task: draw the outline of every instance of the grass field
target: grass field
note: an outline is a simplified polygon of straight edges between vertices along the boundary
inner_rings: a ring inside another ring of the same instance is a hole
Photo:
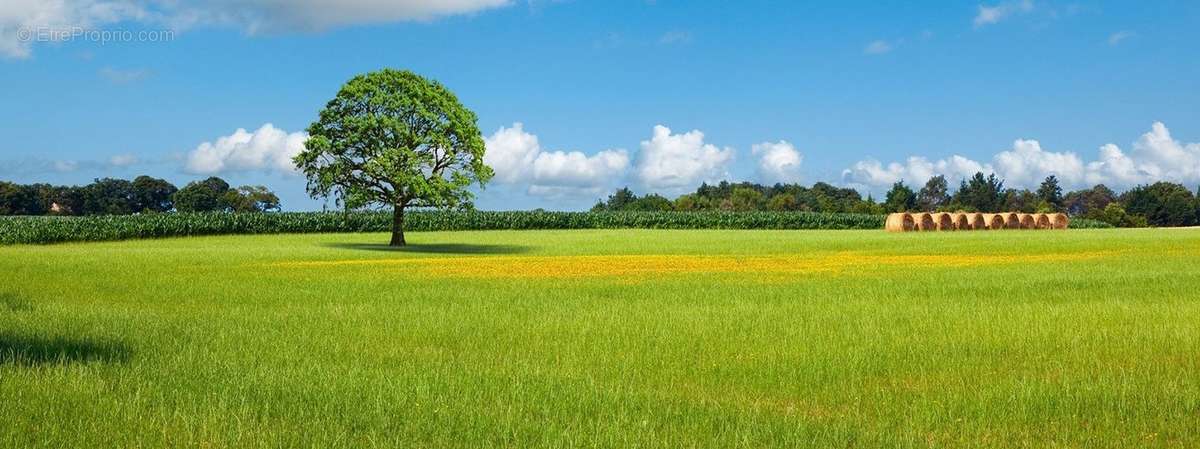
[[[1093,230],[886,234],[880,231],[506,231],[409,234],[410,249],[390,252],[382,234],[238,236],[0,248],[0,447],[774,447],[1198,447],[1200,438],[1200,230],[1182,230]]]

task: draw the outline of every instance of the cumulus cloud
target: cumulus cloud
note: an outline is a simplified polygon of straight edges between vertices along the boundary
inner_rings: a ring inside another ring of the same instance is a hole
[[[33,41],[50,40],[60,38],[76,29],[89,29],[129,20],[144,20],[149,16],[148,12],[138,4],[132,1],[116,0],[6,0],[0,3],[0,56],[15,58],[25,58],[31,56],[31,45]]]
[[[703,181],[715,182],[729,177],[727,167],[733,161],[735,153],[732,148],[721,148],[704,142],[704,134],[697,129],[683,134],[673,134],[669,128],[661,125],[656,125],[651,140],[642,141],[636,167],[637,179],[646,187],[652,189],[676,190],[690,188]]]
[[[1133,145],[1132,152],[1126,153],[1113,143],[1100,146],[1096,160],[1087,163],[1073,152],[1058,152],[1045,150],[1037,140],[1017,139],[1011,149],[996,153],[990,162],[982,163],[959,155],[933,161],[917,156],[910,157],[904,162],[894,162],[887,164],[871,159],[860,161],[843,171],[843,181],[849,184],[875,190],[886,187],[899,180],[916,185],[922,184],[932,176],[941,174],[953,181],[961,180],[977,172],[994,173],[1005,180],[1007,186],[1033,188],[1046,176],[1055,175],[1068,187],[1083,187],[1101,183],[1121,188],[1163,180],[1186,183],[1200,182],[1200,143],[1182,143],[1172,137],[1167,127],[1162,122],[1155,122],[1148,133],[1143,134]]]
[[[790,143],[786,141],[781,141],[774,143],[768,142],[752,145],[752,153],[758,157],[758,175],[763,181],[772,182],[793,183],[799,181],[801,177],[800,170],[803,158],[802,154]]]
[[[514,4],[512,0],[330,0],[202,0],[183,2],[172,0],[6,0],[0,3],[0,56],[23,59],[31,54],[31,42],[43,40],[30,37],[29,30],[71,31],[77,29],[94,29],[120,23],[135,23],[142,26],[161,26],[180,31],[190,27],[212,25],[237,27],[250,34],[301,31],[316,31],[345,26],[411,21],[425,21],[447,16],[473,13]]]
[[[287,133],[269,123],[252,132],[239,128],[231,135],[220,137],[214,142],[203,142],[187,154],[184,169],[187,173],[204,175],[244,171],[262,171],[295,174],[296,168],[292,161],[293,157],[303,151],[307,134],[302,132]]]
[[[622,177],[629,167],[630,159],[625,149],[605,150],[593,155],[588,155],[579,151],[547,151],[542,149],[536,135],[526,132],[523,128],[523,124],[518,122],[509,127],[502,127],[485,139],[486,151],[483,161],[495,171],[495,181],[503,184],[526,185],[530,194],[553,197],[595,195],[610,187],[613,182]]]
[[[1026,13],[1033,10],[1033,4],[1031,0],[1021,0],[1023,1],[1006,2],[991,6],[983,5],[979,5],[977,13],[973,20],[974,26],[978,28],[983,26],[997,23],[1017,13]]]

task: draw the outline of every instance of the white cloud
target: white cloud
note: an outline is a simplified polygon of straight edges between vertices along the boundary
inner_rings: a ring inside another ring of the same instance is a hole
[[[207,0],[186,8],[177,8],[171,12],[176,22],[231,24],[242,27],[250,33],[265,32],[312,31],[352,25],[431,20],[441,17],[479,12],[512,4],[511,0],[295,0],[288,1],[271,0]]]
[[[651,140],[641,142],[641,148],[636,166],[636,175],[643,185],[651,189],[679,190],[694,187],[702,181],[716,181],[729,178],[727,168],[734,158],[734,150],[730,148],[719,148],[714,145],[704,143],[704,134],[697,129],[683,134],[672,134],[670,129],[661,125],[656,125]]]
[[[1067,187],[1084,187],[1100,183],[1119,188],[1160,181],[1187,183],[1200,183],[1200,143],[1182,143],[1174,139],[1165,125],[1155,121],[1150,132],[1144,134],[1134,143],[1132,152],[1126,154],[1115,144],[1106,144],[1100,147],[1097,160],[1085,163],[1076,153],[1046,151],[1037,140],[1018,139],[1013,144],[1012,149],[996,153],[990,163],[981,163],[958,155],[932,162],[922,157],[912,156],[903,163],[893,162],[886,165],[872,159],[860,161],[843,171],[843,180],[849,184],[875,190],[886,187],[901,179],[911,185],[920,185],[934,175],[941,174],[955,182],[978,172],[994,173],[1012,187],[1035,188],[1045,176],[1056,175]]]
[[[1052,174],[1057,176],[1065,185],[1078,185],[1084,178],[1084,165],[1081,159],[1073,153],[1067,152],[1052,152],[1043,150],[1038,141],[1018,139],[1013,144],[1013,149],[996,154],[993,159],[994,170],[998,175],[1003,177],[1008,185],[1017,186],[1035,186],[1047,176]]]
[[[142,7],[132,1],[114,0],[4,0],[0,5],[0,56],[15,58],[25,58],[31,56],[31,46],[33,41],[54,40],[62,37],[61,33],[69,33],[76,29],[89,29],[127,20],[144,20],[148,14]]]
[[[109,165],[113,167],[126,167],[134,165],[139,162],[139,158],[135,155],[126,153],[126,154],[115,155],[109,158]]]
[[[774,143],[766,142],[752,145],[752,153],[759,157],[758,166],[759,177],[766,182],[794,183],[799,181],[801,177],[800,169],[803,159],[802,154],[790,143],[786,141],[781,141]]]
[[[252,34],[263,32],[272,33],[300,31],[316,31],[345,26],[412,21],[426,21],[448,16],[473,13],[514,4],[512,0],[204,0],[183,2],[175,0],[4,0],[0,5],[0,56],[22,59],[31,55],[31,41],[43,41],[35,36],[31,38],[24,30],[71,31],[77,29],[88,30],[125,22],[136,23],[143,26],[162,26],[177,30],[198,26],[233,26]]]
[[[863,52],[866,54],[883,54],[892,51],[894,47],[890,42],[883,40],[875,40],[865,46]]]
[[[993,6],[979,5],[977,13],[973,20],[974,26],[978,28],[983,26],[997,23],[1017,13],[1026,13],[1033,10],[1033,4],[1031,0],[1021,0],[1023,1],[1007,2],[998,4]]]
[[[972,175],[977,172],[992,172],[992,167],[955,154],[949,158],[930,162],[926,158],[915,156],[909,157],[904,163],[894,162],[884,165],[873,158],[857,162],[850,168],[843,171],[843,180],[850,184],[872,187],[886,187],[900,180],[910,185],[921,185],[930,178],[938,174],[943,174],[952,182],[956,182]]]
[[[1114,46],[1119,44],[1123,41],[1136,36],[1136,32],[1125,30],[1113,33],[1109,36],[1107,40],[1108,44]]]
[[[485,138],[485,146],[484,163],[493,169],[495,173],[494,180],[501,183],[511,184],[527,180],[528,172],[537,156],[541,152],[537,136],[524,131],[522,123],[518,122],[509,127],[502,127],[490,136]]]
[[[529,194],[554,197],[595,195],[610,187],[614,181],[623,177],[629,166],[630,159],[625,149],[605,150],[590,156],[580,151],[546,151],[541,148],[537,136],[525,131],[522,124],[518,122],[509,127],[502,127],[485,139],[486,150],[484,160],[496,173],[495,180],[501,184],[527,185]]]
[[[215,142],[204,142],[187,154],[184,170],[192,174],[212,174],[243,171],[263,171],[296,174],[296,169],[291,159],[305,149],[303,145],[308,136],[302,132],[289,133],[267,123],[252,133],[240,128],[230,135],[218,138]]]

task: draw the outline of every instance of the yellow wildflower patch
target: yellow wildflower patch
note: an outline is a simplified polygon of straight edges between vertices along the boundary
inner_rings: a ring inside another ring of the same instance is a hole
[[[1102,257],[1106,253],[1080,253],[1025,255],[877,255],[854,252],[840,252],[818,256],[786,255],[758,256],[712,255],[584,255],[562,256],[479,256],[292,262],[273,264],[282,267],[333,267],[337,266],[394,267],[421,274],[444,277],[487,278],[579,278],[602,277],[636,278],[650,276],[694,274],[751,274],[774,275],[836,274],[892,267],[962,267],[1080,260]]]

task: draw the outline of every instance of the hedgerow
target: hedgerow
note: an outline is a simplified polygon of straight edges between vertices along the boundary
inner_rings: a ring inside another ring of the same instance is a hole
[[[295,213],[174,213],[121,216],[57,217],[16,217],[0,218],[0,244],[34,243],[39,244],[75,241],[104,241],[130,239],[231,234],[314,233],[349,232],[387,232],[392,226],[391,212],[299,212]],[[555,212],[531,211],[486,212],[417,211],[406,214],[406,231],[501,230],[633,228],[672,229],[881,229],[885,217],[876,215],[799,212]]]

